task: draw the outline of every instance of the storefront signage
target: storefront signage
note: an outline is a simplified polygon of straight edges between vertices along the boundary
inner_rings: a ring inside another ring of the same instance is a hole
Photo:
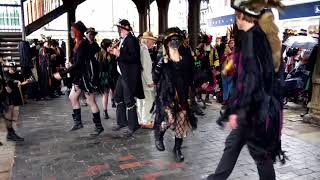
[[[285,7],[279,15],[279,19],[281,20],[297,18],[310,17],[316,16],[320,16],[320,2],[311,2],[313,3],[309,3],[294,5]]]

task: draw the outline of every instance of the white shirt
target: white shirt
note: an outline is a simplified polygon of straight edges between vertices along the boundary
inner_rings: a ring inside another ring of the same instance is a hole
[[[120,39],[120,43],[118,48],[119,48],[120,51],[122,45],[124,41],[127,36],[125,36],[125,37]],[[121,72],[118,62],[117,63],[117,70],[120,75],[122,75]]]

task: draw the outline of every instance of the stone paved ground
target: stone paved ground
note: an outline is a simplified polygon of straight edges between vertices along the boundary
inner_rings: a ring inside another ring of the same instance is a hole
[[[71,125],[71,113],[67,99],[65,97],[46,102],[35,102],[22,108],[21,113],[21,125],[18,132],[26,138],[26,142],[16,145],[15,160],[11,179],[16,180],[63,180],[110,179],[114,180],[119,179],[188,179],[193,180],[202,179],[214,171],[221,156],[228,131],[220,129],[215,122],[218,116],[219,105],[215,104],[207,108],[205,117],[199,119],[199,128],[185,140],[182,150],[186,159],[184,163],[175,163],[171,152],[174,142],[173,133],[167,133],[165,139],[166,151],[160,153],[155,149],[152,130],[140,130],[130,139],[117,139],[110,130],[115,121],[115,110],[110,110],[111,119],[102,121],[105,128],[105,133],[96,139],[88,136],[93,126],[88,108],[83,108],[82,114],[85,128],[76,132],[71,133],[67,132]],[[287,119],[283,139],[283,147],[291,160],[284,166],[276,165],[277,179],[303,180],[320,179],[320,144],[299,135],[318,133],[320,129],[303,124],[299,121],[298,110],[286,110]],[[230,179],[235,180],[245,180],[258,179],[256,168],[246,148],[244,148]]]
[[[14,158],[15,144],[11,142],[6,142],[6,127],[3,118],[0,118],[0,142],[4,143],[3,144],[3,146],[0,146],[0,180],[5,180],[9,178],[10,176],[11,170],[13,163]],[[17,120],[18,120],[19,112],[19,107],[16,107],[14,113],[14,119]],[[19,121],[17,121],[18,123],[16,124],[20,125]]]

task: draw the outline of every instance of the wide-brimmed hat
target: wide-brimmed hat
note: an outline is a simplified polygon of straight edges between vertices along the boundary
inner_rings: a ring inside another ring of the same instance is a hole
[[[127,30],[127,31],[131,31],[131,29],[132,29],[130,24],[128,20],[124,19],[120,20],[115,26],[118,26],[116,27],[121,28]]]
[[[87,30],[87,28],[82,21],[78,21],[78,22],[72,24],[72,27],[76,28],[77,30],[81,32],[81,34],[84,34]]]
[[[236,10],[251,16],[258,17],[262,14],[264,9],[267,8],[279,8],[283,6],[280,2],[280,0],[232,0],[231,3],[231,7],[235,9]]]
[[[174,27],[170,28],[165,31],[164,44],[167,44],[169,42],[170,38],[175,37],[181,38],[182,40],[183,34],[182,36],[182,31],[177,27]]]
[[[95,28],[91,27],[87,29],[86,34],[94,33],[92,34],[96,35],[99,33],[95,31]]]
[[[152,32],[144,32],[142,36],[141,35],[141,39],[146,39],[156,41],[157,39],[158,38],[154,37]]]

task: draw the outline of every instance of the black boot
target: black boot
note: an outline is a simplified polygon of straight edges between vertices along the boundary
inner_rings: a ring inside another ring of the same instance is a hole
[[[12,128],[8,128],[7,131],[8,131],[7,136],[7,140],[11,141],[20,142],[24,141],[24,138],[19,137],[15,132],[16,131]]]
[[[156,148],[160,151],[165,151],[165,146],[163,142],[163,137],[165,133],[164,131],[160,131],[160,127],[159,127],[155,125],[156,126],[154,130],[155,144]]]
[[[74,109],[73,112],[72,116],[73,116],[74,123],[73,127],[68,131],[73,131],[83,128],[83,125],[81,119],[81,109]]]
[[[97,136],[101,134],[104,130],[104,129],[101,123],[100,112],[96,112],[98,113],[93,113],[93,121],[95,125],[95,129],[93,133],[90,135],[94,136]]]
[[[103,114],[104,115],[104,119],[109,119],[109,116],[107,110],[105,110]]]
[[[138,120],[137,112],[137,108],[136,105],[134,105],[132,106],[128,108],[127,107],[128,122],[128,126],[131,131],[132,129],[132,133],[133,132],[137,131],[140,127]]]
[[[118,103],[117,106],[116,111],[117,125],[112,128],[112,131],[118,131],[123,128],[127,126],[128,125],[126,108],[124,102],[120,102],[122,103]]]
[[[184,157],[181,151],[181,148],[183,140],[184,139],[175,137],[175,145],[173,150],[173,154],[174,152],[176,162],[182,162],[184,161]]]
[[[114,99],[112,98],[111,102],[112,100],[112,108],[116,108],[116,104]]]

